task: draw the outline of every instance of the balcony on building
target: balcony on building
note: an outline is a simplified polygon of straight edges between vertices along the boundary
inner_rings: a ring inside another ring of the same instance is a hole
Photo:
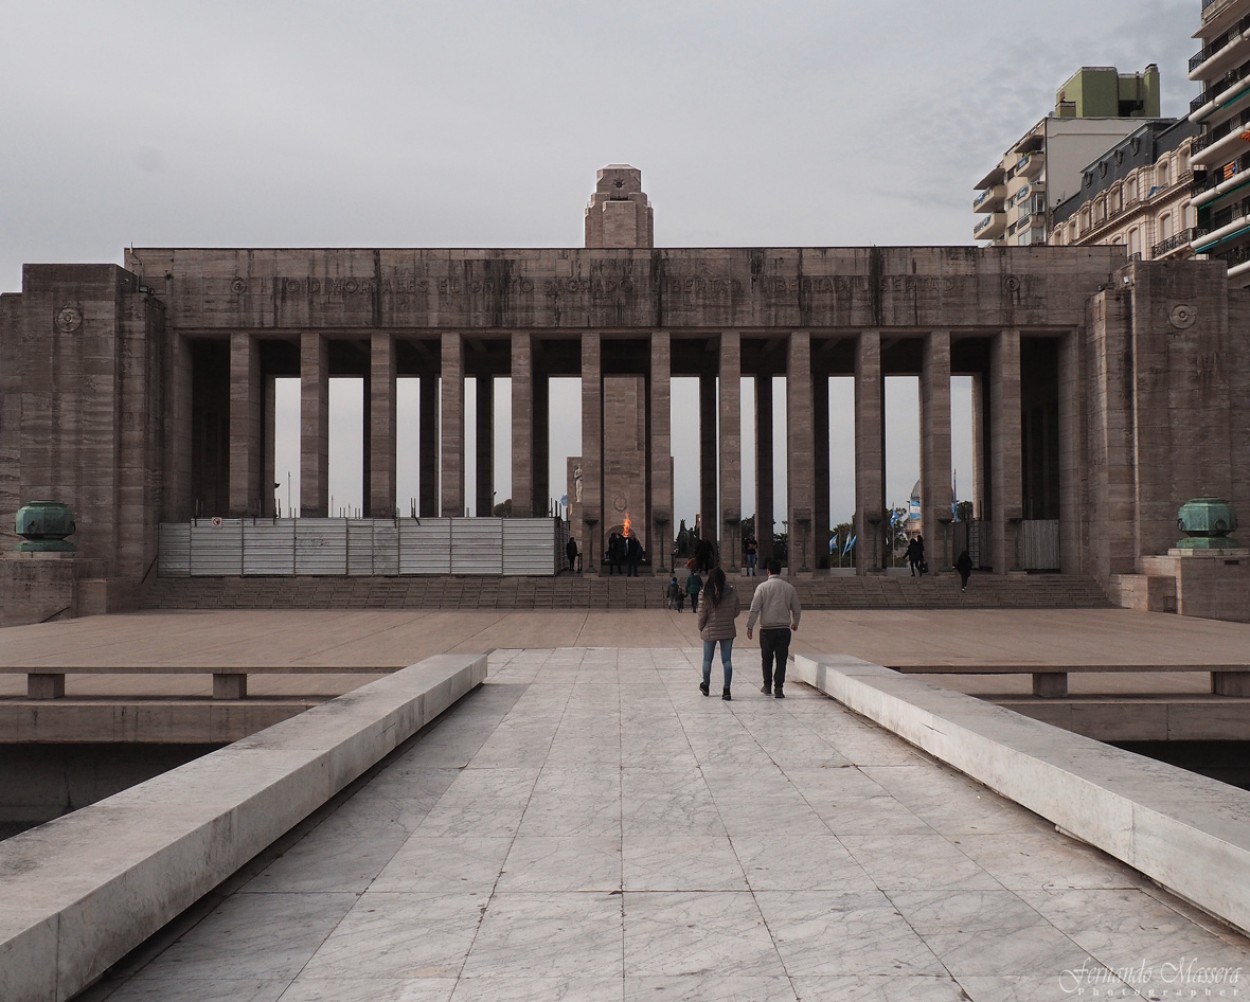
[[[1044,143],[1044,136],[1039,132],[1031,132],[1020,139],[1012,148],[1012,152],[1018,155],[1039,152],[1043,149]]]
[[[1206,89],[1191,102],[1191,112],[1188,118],[1193,123],[1210,129],[1229,119],[1250,106],[1250,79],[1242,78],[1223,88],[1219,85]]]
[[[983,217],[979,220],[974,228],[973,238],[977,240],[992,240],[1000,238],[1006,229],[1007,219],[1005,212],[994,212]]]
[[[1188,255],[1192,242],[1199,236],[1196,228],[1191,227],[1179,231],[1152,246],[1150,256],[1152,260],[1164,260],[1169,258]]]
[[[1246,260],[1230,266],[1227,273],[1229,286],[1233,288],[1244,288],[1250,285],[1250,260]]]
[[[1013,169],[1013,175],[1029,178],[1033,178],[1040,174],[1046,158],[1039,151],[1022,155],[1017,161]]]
[[[1189,60],[1189,79],[1196,81],[1215,81],[1250,59],[1250,25],[1243,23],[1237,25],[1224,44],[1216,46],[1210,45],[1205,46]]]
[[[1194,142],[1191,154],[1191,164],[1196,168],[1213,168],[1239,158],[1250,150],[1250,130],[1240,126],[1234,126],[1228,133],[1214,140],[1207,135]]]
[[[1231,220],[1218,226],[1212,226],[1209,230],[1199,229],[1199,234],[1190,244],[1194,254],[1207,254],[1214,258],[1220,258],[1250,241],[1250,218],[1243,209],[1236,209]]]
[[[1201,8],[1201,26],[1192,36],[1205,44],[1234,29],[1250,9],[1249,0],[1203,0]]]
[[[1005,183],[1000,183],[989,187],[982,191],[974,198],[973,207],[973,212],[988,213],[1001,211],[1004,207],[1006,197],[1007,187]]]
[[[1245,157],[1240,161],[1234,161],[1207,172],[1205,179],[1200,184],[1196,184],[1189,204],[1196,209],[1214,210],[1232,200],[1246,197],[1250,192],[1250,171]]]
[[[1220,30],[1213,24],[1217,20],[1223,20],[1225,13],[1233,14],[1239,2],[1244,0],[1202,0],[1201,9],[1201,14],[1203,26],[1198,35],[1205,31],[1211,33]]]

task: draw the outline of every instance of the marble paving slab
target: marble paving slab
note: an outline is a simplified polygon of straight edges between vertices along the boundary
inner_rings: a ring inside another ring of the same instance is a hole
[[[1211,968],[1241,971],[1233,998],[1250,998],[1250,944],[1110,859],[938,763],[800,683],[789,683],[784,702],[759,694],[755,650],[738,649],[733,701],[701,696],[699,650],[594,648],[497,651],[487,684],[410,742],[331,809],[315,816],[238,875],[211,904],[110,973],[82,1002],[551,1002],[836,1002],[1038,1002],[1094,998],[1171,1000]]]

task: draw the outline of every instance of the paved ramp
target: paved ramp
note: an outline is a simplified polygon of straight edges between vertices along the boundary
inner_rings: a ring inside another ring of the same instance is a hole
[[[800,684],[781,702],[758,692],[756,651],[740,651],[732,703],[699,695],[693,650],[595,648],[497,651],[488,683],[400,752],[349,797],[296,830],[277,852],[247,868],[227,889],[87,996],[94,1001],[425,1002],[588,1000],[851,1000],[927,1002],[1136,998],[1246,997],[1250,945],[1098,852],[1065,838],[1038,817],[991,794]]]

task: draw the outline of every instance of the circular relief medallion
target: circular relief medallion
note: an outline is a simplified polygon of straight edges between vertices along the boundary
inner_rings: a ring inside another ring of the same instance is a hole
[[[62,333],[71,333],[82,327],[83,315],[80,309],[76,306],[66,305],[59,309],[55,316],[55,325]]]
[[[1189,304],[1179,303],[1170,308],[1169,321],[1174,328],[1182,330],[1190,328],[1195,322],[1197,318],[1197,308]]]
[[[628,506],[628,500],[626,496],[619,494],[613,498],[613,505],[615,510],[619,512],[624,512]]]
[[[1021,288],[1021,279],[1015,275],[1005,275],[1002,281],[1003,288],[1007,291],[1013,293],[1017,291]]]
[[[239,295],[246,293],[248,290],[248,285],[246,281],[240,278],[237,278],[232,281],[230,286],[231,290],[234,294]]]

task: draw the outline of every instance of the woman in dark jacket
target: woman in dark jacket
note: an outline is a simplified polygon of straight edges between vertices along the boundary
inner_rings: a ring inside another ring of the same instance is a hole
[[[723,671],[723,684],[722,699],[731,700],[732,663],[731,658],[733,641],[736,635],[735,619],[741,610],[735,588],[727,583],[723,570],[717,566],[712,571],[703,590],[697,621],[703,643],[703,679],[699,687],[703,695],[709,695],[710,685],[711,665],[715,648],[719,641]]]

